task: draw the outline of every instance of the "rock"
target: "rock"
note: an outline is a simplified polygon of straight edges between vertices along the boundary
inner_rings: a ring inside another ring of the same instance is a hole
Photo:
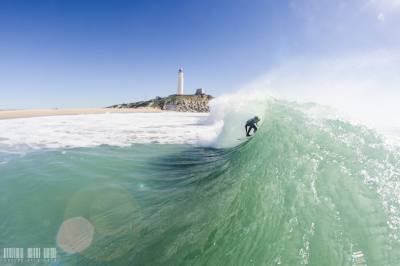
[[[133,108],[150,107],[165,110],[183,112],[209,112],[209,101],[214,98],[210,95],[205,94],[201,91],[197,90],[195,95],[172,95],[163,98],[158,96],[152,100],[135,102],[126,104],[120,104],[107,107],[108,108]]]

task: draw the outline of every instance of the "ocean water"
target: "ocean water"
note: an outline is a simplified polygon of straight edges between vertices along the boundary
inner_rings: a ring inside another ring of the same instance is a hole
[[[400,148],[373,129],[332,116],[315,115],[318,105],[261,99],[252,105],[222,110],[221,103],[216,104],[211,115],[169,113],[165,114],[120,114],[41,118],[0,121],[0,248],[56,247],[58,260],[50,262],[35,261],[40,265],[311,265],[400,265]],[[257,111],[263,122],[255,136],[246,142],[243,138],[243,119]],[[18,264],[31,264],[25,261]]]

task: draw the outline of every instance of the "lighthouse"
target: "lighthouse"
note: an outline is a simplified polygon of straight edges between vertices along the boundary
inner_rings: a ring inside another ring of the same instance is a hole
[[[178,71],[178,77],[177,94],[179,95],[183,95],[184,93],[184,75],[183,70],[181,67]]]

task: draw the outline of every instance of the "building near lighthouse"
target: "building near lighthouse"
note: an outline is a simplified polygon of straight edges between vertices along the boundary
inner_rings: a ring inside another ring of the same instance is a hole
[[[177,95],[183,95],[184,93],[184,75],[183,70],[181,67],[178,71],[178,80],[177,91]]]

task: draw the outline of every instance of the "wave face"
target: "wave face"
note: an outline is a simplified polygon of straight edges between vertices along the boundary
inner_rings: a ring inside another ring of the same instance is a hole
[[[0,193],[3,197],[0,203],[1,225],[1,245],[53,245],[62,223],[74,217],[83,217],[94,227],[94,236],[87,241],[79,239],[79,243],[90,243],[84,250],[65,252],[65,243],[57,242],[61,264],[76,265],[333,265],[400,265],[400,152],[397,147],[387,146],[382,138],[373,131],[338,119],[317,118],[309,114],[314,105],[303,105],[275,100],[265,105],[262,125],[256,135],[248,141],[229,148],[213,148],[173,145],[137,144],[130,147],[116,147],[106,146],[35,152],[20,158],[13,157],[5,164],[0,165],[1,178]],[[35,211],[28,211],[32,206],[37,206]],[[229,118],[223,127],[229,127]]]

